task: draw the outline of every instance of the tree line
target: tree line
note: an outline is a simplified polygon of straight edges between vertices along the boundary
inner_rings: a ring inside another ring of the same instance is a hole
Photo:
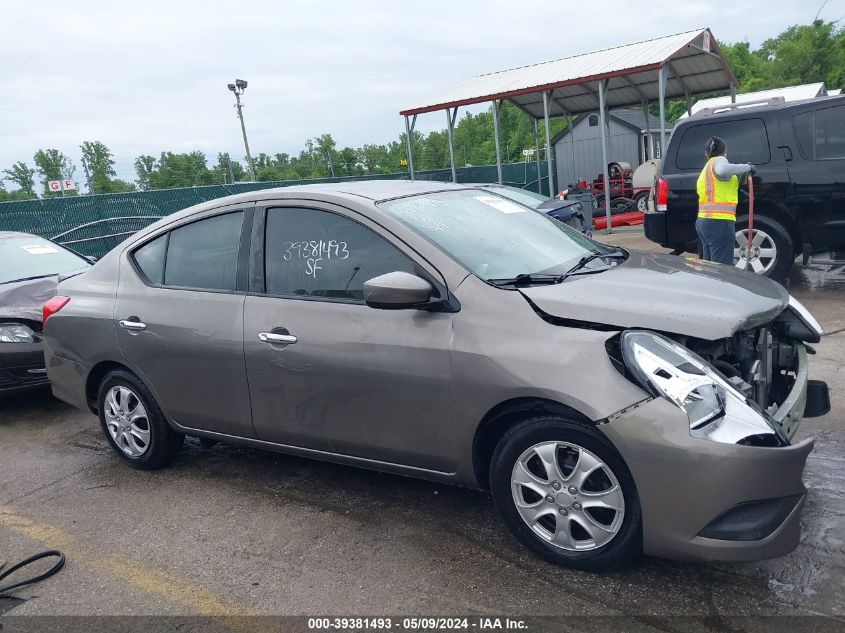
[[[745,92],[822,81],[830,88],[842,87],[845,82],[845,30],[835,23],[816,19],[811,24],[791,26],[776,37],[764,41],[759,48],[752,50],[748,42],[719,45],[738,80],[741,91]],[[250,179],[245,158],[234,159],[227,153],[218,153],[213,163],[200,151],[185,153],[161,152],[159,156],[141,155],[134,160],[135,180],[130,182],[116,177],[114,156],[110,149],[100,141],[85,141],[80,146],[81,170],[75,180],[84,182],[89,193],[106,193],[232,183]],[[406,170],[406,134],[385,144],[366,144],[359,148],[339,147],[331,134],[327,133],[307,140],[298,155],[260,153],[253,159],[256,181],[271,181],[382,174]],[[51,180],[73,179],[78,172],[72,159],[56,149],[40,149],[33,155],[32,164],[20,160],[0,172],[0,201],[62,195],[48,190],[47,183]],[[495,162],[492,110],[473,114],[466,111],[454,127],[453,143],[456,165],[485,165]],[[523,150],[535,148],[533,119],[506,101],[500,111],[500,145],[503,163],[523,160]],[[450,164],[447,130],[441,129],[424,135],[416,130],[411,137],[416,170],[447,168]],[[667,103],[667,118],[670,125],[686,110],[686,102],[678,100]],[[550,136],[566,128],[566,120],[559,119],[550,121]],[[542,146],[545,132],[540,121],[539,134]],[[14,184],[15,190],[6,190],[3,180]]]

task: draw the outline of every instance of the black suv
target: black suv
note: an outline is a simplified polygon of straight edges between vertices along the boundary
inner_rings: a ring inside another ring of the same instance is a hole
[[[654,190],[654,211],[645,214],[645,235],[653,241],[678,251],[696,252],[697,248],[695,225],[697,214],[696,180],[705,163],[704,144],[710,136],[720,136],[728,143],[728,159],[735,163],[751,163],[757,167],[754,183],[754,232],[751,251],[747,248],[748,210],[747,186],[742,184],[737,212],[735,260],[740,268],[749,264],[752,270],[778,280],[783,280],[798,254],[802,255],[803,263],[842,263],[845,259],[845,96],[818,98],[801,102],[733,105],[727,108],[703,111],[678,122],[673,130]]]

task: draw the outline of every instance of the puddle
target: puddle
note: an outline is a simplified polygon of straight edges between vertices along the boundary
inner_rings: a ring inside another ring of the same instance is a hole
[[[845,265],[833,265],[829,266],[813,265],[803,266],[796,262],[791,270],[785,284],[787,288],[795,289],[801,288],[809,292],[819,292],[827,290],[838,290],[845,289]]]

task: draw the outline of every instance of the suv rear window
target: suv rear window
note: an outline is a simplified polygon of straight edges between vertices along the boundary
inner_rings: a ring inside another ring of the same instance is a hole
[[[820,160],[845,158],[845,106],[835,106],[814,111],[804,112],[793,117],[793,126],[798,140],[802,155],[811,160]]]
[[[728,158],[733,163],[751,163],[757,165],[768,163],[770,159],[769,143],[765,123],[760,119],[746,119],[689,126],[683,134],[675,159],[675,164],[678,169],[703,169],[705,162],[704,148],[706,140],[712,136],[722,137],[728,145]]]

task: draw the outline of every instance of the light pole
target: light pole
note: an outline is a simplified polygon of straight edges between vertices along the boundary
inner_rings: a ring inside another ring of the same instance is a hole
[[[248,81],[236,78],[235,83],[228,84],[228,89],[234,93],[236,100],[236,107],[242,130],[243,138],[247,157],[250,176],[252,181],[255,182],[255,176],[253,164],[248,143],[242,111],[242,105],[240,101],[240,96],[246,90]]]

